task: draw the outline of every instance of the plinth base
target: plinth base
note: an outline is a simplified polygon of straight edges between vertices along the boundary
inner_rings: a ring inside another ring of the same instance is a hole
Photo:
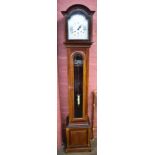
[[[91,152],[91,147],[84,147],[86,148],[82,147],[84,148],[80,147],[78,148],[66,148],[66,152]]]
[[[68,123],[66,129],[66,137],[67,143],[66,148],[66,152],[84,152],[88,151],[89,152],[91,151],[90,136],[90,132],[91,132],[90,128],[90,124],[87,122],[82,122],[84,123],[79,124],[81,123],[74,124]]]

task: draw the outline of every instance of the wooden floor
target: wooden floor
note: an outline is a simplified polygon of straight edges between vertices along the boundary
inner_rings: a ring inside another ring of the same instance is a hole
[[[63,148],[59,150],[58,149],[57,155],[97,155],[97,140],[96,139],[91,141],[92,151],[90,152],[86,152],[72,153],[65,153],[63,149]]]

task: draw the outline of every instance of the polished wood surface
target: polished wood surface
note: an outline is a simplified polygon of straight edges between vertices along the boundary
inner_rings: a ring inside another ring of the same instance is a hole
[[[94,12],[95,11],[88,10],[90,9],[85,6],[81,5],[77,4],[79,5],[74,5],[70,7],[65,11],[62,11],[63,16],[64,14],[65,20],[65,40],[64,44],[65,44],[67,50],[68,68],[68,99],[69,115],[66,120],[66,152],[92,151],[91,150],[90,141],[91,130],[91,126],[89,121],[88,112],[88,86],[89,80],[88,82],[89,70],[89,49],[92,43],[92,16]],[[88,21],[89,36],[87,40],[69,40],[68,37],[68,20],[71,16],[72,15],[77,12],[82,14],[87,18],[89,22]],[[75,83],[74,72],[74,57],[77,53],[78,54],[83,57],[82,58],[83,64],[82,68],[83,74],[79,74],[83,76],[81,79],[82,79],[82,92],[81,90],[82,96],[82,117],[75,117],[75,107],[74,107],[76,102],[74,97],[75,93],[74,91],[75,89]]]
[[[69,85],[68,90],[68,96],[69,100],[68,104],[69,108],[69,120],[67,124],[66,125],[66,133],[67,143],[66,152],[85,151],[91,151],[90,140],[90,136],[91,130],[88,115],[88,85],[89,65],[89,48],[85,47],[79,48],[81,47],[67,47],[68,59],[68,81]],[[76,54],[79,53],[82,55],[83,59],[83,114],[81,118],[75,118],[74,115],[74,68],[73,59],[75,54]]]
[[[66,148],[66,152],[72,152],[87,151],[91,151],[90,137],[91,127],[90,129],[90,125],[87,121],[87,123],[79,124],[75,123],[77,124],[70,124],[69,122],[66,128],[66,137],[67,141]]]

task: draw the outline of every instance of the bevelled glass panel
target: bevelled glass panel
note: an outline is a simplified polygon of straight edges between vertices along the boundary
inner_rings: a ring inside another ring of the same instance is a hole
[[[83,114],[82,110],[83,112],[83,59],[81,54],[76,54],[74,57],[74,117],[77,118],[81,118]]]

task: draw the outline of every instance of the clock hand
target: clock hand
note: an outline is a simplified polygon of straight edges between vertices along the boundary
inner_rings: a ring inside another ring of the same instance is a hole
[[[79,30],[81,27],[81,25],[80,25],[77,30]]]

